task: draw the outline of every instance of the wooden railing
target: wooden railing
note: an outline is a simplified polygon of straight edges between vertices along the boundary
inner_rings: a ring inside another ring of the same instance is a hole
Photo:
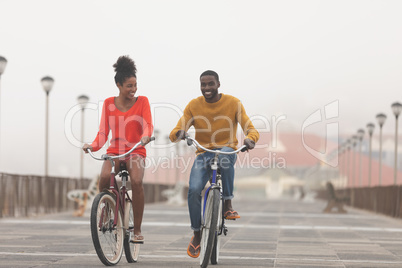
[[[9,217],[28,216],[47,213],[61,212],[74,209],[75,205],[75,202],[68,200],[67,195],[68,191],[75,189],[87,189],[90,181],[89,179],[80,180],[70,178],[48,177],[8,174],[0,173],[0,217]]]
[[[347,202],[347,205],[358,208],[398,218],[402,218],[402,185],[396,185],[394,186],[385,186],[365,187],[355,188],[337,189],[336,193],[341,196],[349,196],[350,198],[349,202]],[[322,190],[318,192],[318,197],[322,199],[327,199],[327,190]]]
[[[82,179],[55,177],[48,177],[0,173],[0,218],[5,217],[23,217],[42,214],[53,213],[74,210],[78,204],[66,198],[67,194],[70,190],[81,189],[87,189],[90,183],[91,179]],[[172,186],[156,184],[144,184],[145,203],[162,202],[168,200],[160,194],[164,190],[172,187]]]

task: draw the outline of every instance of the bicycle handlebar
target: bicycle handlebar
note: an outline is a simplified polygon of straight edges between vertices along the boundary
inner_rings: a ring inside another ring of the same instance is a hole
[[[140,145],[144,146],[141,141],[139,142],[133,146],[130,150],[123,154],[114,156],[105,154],[100,157],[96,157],[90,149],[88,147],[87,151],[91,156],[93,158],[97,160],[112,160],[118,158],[123,157],[129,154],[134,150]],[[150,142],[155,140],[155,137],[151,137],[150,140]]]
[[[241,151],[243,152],[248,148],[244,145],[237,149],[237,150],[230,152],[225,152],[208,149],[199,144],[196,140],[191,137],[187,135],[186,134],[185,138],[187,141],[187,145],[190,146],[194,143],[196,147],[197,147],[207,152],[209,152],[217,154],[223,154],[228,155],[237,153]]]

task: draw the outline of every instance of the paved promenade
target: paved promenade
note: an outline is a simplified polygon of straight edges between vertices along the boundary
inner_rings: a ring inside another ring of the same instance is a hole
[[[220,263],[216,267],[369,267],[402,267],[402,221],[371,213],[348,208],[348,214],[322,214],[325,202],[319,201],[313,203],[294,200],[243,200],[239,198],[234,201],[235,208],[241,213],[242,219],[228,223],[229,232],[227,237],[223,237]],[[90,236],[88,211],[83,218],[72,217],[72,213],[66,213],[28,218],[0,219],[0,267],[104,267],[95,254]],[[143,227],[143,231],[146,241],[141,250],[141,255],[138,263],[128,265],[124,256],[117,267],[199,267],[199,259],[193,259],[187,256],[186,249],[191,235],[187,207],[162,204],[146,205]]]

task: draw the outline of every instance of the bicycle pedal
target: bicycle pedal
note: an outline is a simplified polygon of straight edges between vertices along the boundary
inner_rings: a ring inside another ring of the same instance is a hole
[[[228,231],[229,230],[225,227],[223,231],[224,235],[227,236]]]
[[[144,241],[134,241],[130,240],[130,243],[137,244],[144,244]]]

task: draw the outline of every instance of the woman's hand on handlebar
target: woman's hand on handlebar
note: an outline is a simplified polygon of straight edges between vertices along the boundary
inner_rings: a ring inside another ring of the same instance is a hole
[[[145,136],[141,138],[141,144],[144,146],[150,142],[151,141],[151,137],[147,136]]]
[[[82,148],[86,154],[87,152],[88,154],[88,149],[92,151],[93,149],[93,147],[92,146],[88,144],[84,144]]]

